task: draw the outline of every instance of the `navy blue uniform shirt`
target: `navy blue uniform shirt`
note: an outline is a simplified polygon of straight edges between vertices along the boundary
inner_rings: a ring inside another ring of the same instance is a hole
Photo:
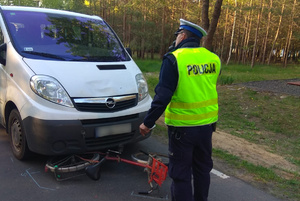
[[[151,104],[151,107],[148,112],[144,120],[144,125],[151,129],[155,124],[156,120],[162,115],[170,101],[177,87],[178,79],[178,70],[177,63],[175,58],[172,54],[168,54],[164,55],[159,77],[159,82],[155,89],[155,95]],[[200,41],[195,38],[189,38],[182,41],[173,51],[179,48],[194,47],[199,47]]]

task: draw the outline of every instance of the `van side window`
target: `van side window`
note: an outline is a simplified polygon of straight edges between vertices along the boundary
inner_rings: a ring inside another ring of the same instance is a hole
[[[4,42],[4,37],[1,27],[0,28],[0,44],[3,44]]]

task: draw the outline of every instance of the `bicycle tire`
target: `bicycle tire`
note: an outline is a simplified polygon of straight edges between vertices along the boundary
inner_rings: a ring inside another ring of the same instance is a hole
[[[149,164],[149,161],[148,161],[150,157],[146,154],[142,152],[138,152],[136,153],[131,155],[132,159],[137,162],[143,164],[148,164],[150,165],[152,164]],[[150,155],[159,161],[166,165],[168,165],[169,161],[169,159],[168,155],[160,153],[149,153]]]
[[[48,168],[51,172],[60,173],[75,172],[83,169],[92,164],[92,161],[99,161],[100,155],[101,154],[95,153],[89,153],[85,154],[77,154],[66,156],[56,156],[48,160],[46,164],[46,168]]]

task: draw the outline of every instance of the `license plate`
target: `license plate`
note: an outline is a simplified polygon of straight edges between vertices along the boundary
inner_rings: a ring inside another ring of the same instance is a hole
[[[128,133],[131,132],[131,124],[129,123],[125,123],[127,124],[110,125],[110,126],[97,127],[95,132],[96,132],[95,136],[98,137],[102,137],[110,135],[116,135],[124,133]]]

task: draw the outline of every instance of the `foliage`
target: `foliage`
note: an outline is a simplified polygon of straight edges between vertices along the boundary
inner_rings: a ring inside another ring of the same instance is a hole
[[[225,85],[232,84],[234,82],[234,78],[230,75],[231,76],[220,76],[220,83],[221,85]]]
[[[52,8],[55,9],[66,10],[70,7],[69,6],[70,1],[65,1],[65,3],[62,3],[61,0],[43,0],[42,3],[42,7]]]
[[[257,63],[280,63],[284,64],[285,60],[290,63],[298,63],[300,55],[300,44],[299,35],[300,31],[299,16],[299,3],[297,4],[295,0],[286,0],[282,1],[274,0],[254,0],[250,1],[246,0],[228,0],[223,2],[222,10],[217,29],[214,35],[213,45],[213,49],[225,62],[229,56],[230,44],[233,44],[232,51],[231,61],[237,63],[250,64],[253,57]],[[113,27],[125,46],[130,46],[135,54],[140,58],[145,58],[150,54],[150,58],[154,58],[155,53],[159,53],[160,57],[165,54],[174,39],[174,33],[177,29],[179,25],[179,18],[184,18],[197,24],[202,25],[202,9],[204,1],[192,0],[103,0],[16,0],[9,1],[4,0],[0,0],[1,5],[8,5],[37,6],[38,4],[42,7],[70,10],[100,16],[108,22]],[[213,15],[215,1],[210,1],[209,12],[209,16]],[[234,15],[236,11],[236,23],[233,38],[231,42],[231,36],[233,32]],[[258,38],[255,37],[256,27],[258,27]],[[258,20],[258,14],[260,17],[260,25],[257,26]],[[275,36],[278,29],[278,37]]]
[[[39,1],[29,0],[9,0],[11,1],[5,0],[1,0],[0,3],[2,5],[16,5],[29,6],[33,7],[35,6],[39,6]]]

